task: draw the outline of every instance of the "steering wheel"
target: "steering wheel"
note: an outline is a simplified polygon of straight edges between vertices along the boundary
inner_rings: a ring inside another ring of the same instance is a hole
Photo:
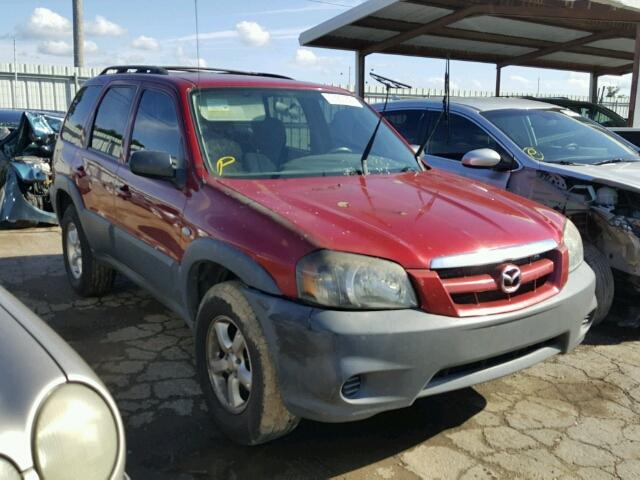
[[[353,153],[353,151],[351,148],[344,146],[340,147],[338,147],[333,149],[328,152],[329,154],[346,153]]]
[[[579,146],[577,143],[573,142],[568,144],[564,146],[564,148],[571,151],[576,150],[580,147]]]

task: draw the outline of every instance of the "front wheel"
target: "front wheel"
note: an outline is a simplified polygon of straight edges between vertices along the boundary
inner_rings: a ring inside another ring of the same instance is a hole
[[[216,285],[205,294],[198,311],[196,329],[196,358],[198,374],[210,412],[220,429],[235,442],[246,445],[255,445],[267,442],[287,434],[297,426],[299,420],[287,410],[282,400],[278,385],[276,369],[271,359],[262,329],[252,308],[243,293],[242,284],[234,280]]]
[[[605,256],[593,245],[586,243],[584,245],[584,259],[594,272],[596,277],[596,296],[598,304],[593,317],[593,326],[601,323],[607,316],[613,303],[615,290],[613,273]]]
[[[100,296],[109,292],[113,284],[115,273],[112,269],[96,260],[81,225],[76,210],[72,205],[65,210],[61,223],[64,264],[70,284],[77,293],[85,297]]]

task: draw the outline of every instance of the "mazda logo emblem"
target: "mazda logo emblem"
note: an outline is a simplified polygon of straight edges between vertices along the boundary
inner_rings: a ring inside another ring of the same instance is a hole
[[[503,266],[500,270],[500,287],[503,292],[507,294],[511,294],[516,292],[520,288],[521,284],[521,271],[519,267],[515,265],[510,264]]]

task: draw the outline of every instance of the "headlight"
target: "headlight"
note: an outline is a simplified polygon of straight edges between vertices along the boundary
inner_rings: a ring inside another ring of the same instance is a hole
[[[12,463],[5,459],[0,456],[0,478],[4,480],[22,480],[22,476]]]
[[[563,238],[564,243],[568,250],[569,260],[569,271],[571,272],[580,266],[583,261],[584,255],[583,245],[580,233],[577,228],[571,220],[567,219],[565,224]]]
[[[301,299],[325,306],[355,309],[386,309],[415,307],[417,303],[414,291],[405,270],[398,264],[384,260],[355,254],[327,251],[320,251],[309,255],[300,260],[296,270],[298,293]]]
[[[94,480],[109,479],[116,463],[119,445],[116,422],[108,405],[103,398],[90,388],[79,384],[66,384],[56,389],[45,402],[38,415],[35,426],[35,437],[34,441],[36,466],[41,478],[49,480],[69,480],[73,479]]]

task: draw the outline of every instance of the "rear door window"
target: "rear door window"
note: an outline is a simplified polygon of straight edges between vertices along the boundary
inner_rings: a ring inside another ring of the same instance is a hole
[[[79,147],[82,147],[83,137],[83,129],[101,91],[101,86],[94,85],[94,86],[83,87],[77,94],[69,109],[61,134],[63,139]]]
[[[146,90],[143,94],[138,109],[131,139],[130,153],[141,150],[148,150],[164,152],[169,154],[177,161],[181,161],[183,157],[183,147],[176,108],[173,100],[168,94],[153,90]]]
[[[91,136],[91,148],[98,151],[115,158],[120,158],[123,146],[125,130],[128,123],[129,114],[135,92],[135,87],[131,86],[116,86],[110,88],[103,98],[97,112]]]

